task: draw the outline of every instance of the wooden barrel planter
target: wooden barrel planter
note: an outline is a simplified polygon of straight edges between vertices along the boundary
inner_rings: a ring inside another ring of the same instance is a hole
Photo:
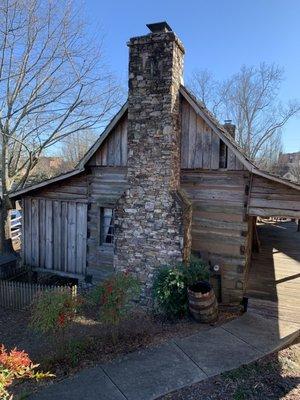
[[[214,291],[209,282],[204,281],[200,281],[189,287],[188,290],[189,310],[191,314],[197,321],[205,323],[212,323],[216,321],[218,317],[218,306]]]

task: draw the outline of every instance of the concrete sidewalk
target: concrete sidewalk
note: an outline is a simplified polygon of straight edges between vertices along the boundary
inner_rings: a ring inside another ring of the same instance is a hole
[[[247,313],[241,317],[216,328],[182,339],[177,339],[165,344],[153,348],[132,353],[108,363],[100,365],[92,369],[87,369],[66,380],[50,385],[40,392],[29,398],[33,400],[54,400],[58,399],[75,400],[151,400],[167,393],[192,384],[251,362],[288,344],[299,335],[299,325],[275,319],[268,319],[253,313]]]

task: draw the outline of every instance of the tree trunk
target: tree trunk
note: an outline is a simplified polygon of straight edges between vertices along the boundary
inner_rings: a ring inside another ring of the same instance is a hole
[[[2,133],[1,138],[1,175],[2,193],[2,197],[0,200],[0,254],[11,252],[12,249],[10,237],[9,214],[9,210],[11,207],[10,201],[8,195],[9,186],[8,166],[7,159],[8,161],[7,152],[7,141]]]

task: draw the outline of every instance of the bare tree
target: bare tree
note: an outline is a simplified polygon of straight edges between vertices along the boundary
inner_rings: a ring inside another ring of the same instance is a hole
[[[4,250],[5,234],[5,222],[10,205],[8,195],[10,189],[23,187],[31,171],[36,165],[40,156],[46,150],[71,134],[96,126],[115,107],[118,87],[105,66],[101,46],[101,37],[98,45],[94,45],[94,40],[85,36],[85,25],[80,17],[80,13],[71,1],[63,0],[58,2],[50,0],[0,0],[0,115],[1,179],[3,193],[0,220],[0,251]]]
[[[253,160],[262,159],[264,153],[268,153],[273,148],[268,145],[276,138],[277,144],[280,137],[280,132],[288,120],[300,112],[300,105],[298,101],[292,101],[283,107],[279,100],[279,92],[281,83],[283,79],[283,70],[277,66],[263,63],[256,67],[250,67],[242,66],[239,72],[227,80],[222,82],[217,82],[209,72],[205,71],[194,73],[190,81],[189,85],[191,89],[205,104],[219,119],[232,119],[237,127],[237,134],[236,139],[247,155]]]
[[[291,165],[290,164],[289,171],[292,177],[292,181],[293,179],[295,182],[300,184],[300,166],[299,162],[297,165],[296,163]]]
[[[62,142],[61,155],[63,159],[69,167],[69,168],[73,168],[86,153],[96,140],[97,140],[98,136],[95,131],[88,130],[84,130],[84,131],[72,133],[72,134],[67,136]]]

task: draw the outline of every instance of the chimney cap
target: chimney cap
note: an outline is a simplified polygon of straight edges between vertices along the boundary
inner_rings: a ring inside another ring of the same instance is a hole
[[[149,28],[150,31],[154,33],[165,32],[172,32],[172,30],[168,23],[165,21],[161,22],[148,24],[145,25]]]
[[[232,120],[230,119],[226,119],[224,122],[224,124],[228,124],[226,125],[232,124]]]

